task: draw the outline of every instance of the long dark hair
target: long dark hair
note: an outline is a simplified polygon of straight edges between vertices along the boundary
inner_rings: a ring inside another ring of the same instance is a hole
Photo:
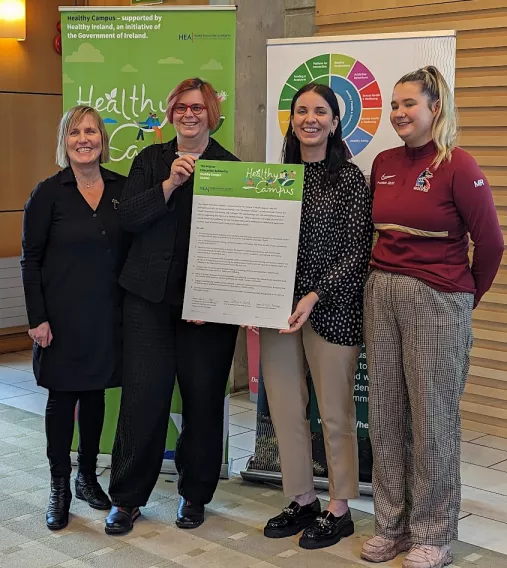
[[[348,148],[342,138],[342,131],[338,101],[332,89],[326,85],[315,83],[309,83],[301,88],[294,96],[291,103],[290,118],[293,118],[296,103],[300,96],[306,92],[313,91],[325,99],[332,111],[333,117],[339,119],[333,136],[328,139],[326,151],[326,161],[329,179],[332,183],[336,182],[340,168],[344,165],[351,156]],[[301,162],[301,157],[300,142],[289,123],[288,127],[284,140],[282,152],[282,163],[288,163],[297,164]]]

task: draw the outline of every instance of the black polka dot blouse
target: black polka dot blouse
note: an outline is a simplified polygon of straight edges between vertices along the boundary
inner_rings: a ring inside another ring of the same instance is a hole
[[[371,193],[363,175],[357,166],[349,162],[345,163],[339,172],[338,179],[334,184],[328,180],[326,163],[322,162],[304,163],[305,169],[304,185],[295,290],[295,296],[298,301],[311,291],[317,291],[321,297],[310,314],[310,322],[315,332],[329,342],[348,346],[361,345],[362,339],[363,289],[371,252],[373,228],[371,215],[372,201]]]

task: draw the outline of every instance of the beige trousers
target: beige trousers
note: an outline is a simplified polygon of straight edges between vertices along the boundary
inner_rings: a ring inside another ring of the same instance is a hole
[[[311,435],[306,413],[309,400],[306,378],[308,367],[312,376],[322,423],[328,471],[330,497],[334,499],[348,499],[357,497],[359,492],[358,455],[356,427],[356,414],[354,400],[354,378],[360,347],[349,347],[330,343],[315,333],[307,321],[301,329],[293,334],[279,334],[278,330],[260,329],[260,337],[262,373],[272,420],[278,442],[284,493],[288,498],[300,495],[313,490],[313,472]]]

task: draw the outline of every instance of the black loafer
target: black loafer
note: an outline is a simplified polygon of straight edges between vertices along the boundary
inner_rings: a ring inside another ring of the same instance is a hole
[[[199,527],[204,521],[204,506],[199,504],[193,503],[187,500],[183,497],[181,497],[179,507],[178,507],[176,523],[177,527],[183,529],[193,529]]]
[[[302,506],[295,502],[291,502],[289,506],[283,509],[282,513],[268,521],[264,529],[264,535],[269,538],[282,538],[295,535],[312,524],[317,516],[321,511],[320,501],[317,498],[314,502],[308,505]]]
[[[141,514],[138,507],[121,507],[113,506],[105,522],[105,533],[109,535],[123,535],[128,533],[132,530],[134,522]]]
[[[339,542],[342,538],[350,536],[354,533],[354,524],[352,520],[350,510],[340,517],[336,517],[328,511],[325,511],[317,517],[313,523],[304,531],[299,541],[299,546],[305,549],[317,549],[331,546]]]

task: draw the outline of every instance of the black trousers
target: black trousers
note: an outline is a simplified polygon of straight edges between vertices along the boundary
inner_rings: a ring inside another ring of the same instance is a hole
[[[75,423],[75,409],[78,402],[78,422],[79,434],[78,465],[80,473],[89,474],[95,473],[98,453],[104,418],[105,404],[105,390],[83,391],[63,391],[49,390],[45,419],[47,443],[47,456],[49,460],[51,475],[55,477],[69,477],[71,473],[71,465],[70,454]]]
[[[222,460],[223,444],[224,396],[236,344],[237,326],[208,323],[201,326],[181,320],[181,307],[152,303],[127,292],[124,307],[124,371],[121,404],[115,441],[112,456],[110,494],[114,505],[129,507],[145,505],[157,481],[164,455],[172,395],[176,376],[181,394],[183,420],[182,431],[177,444],[175,461],[179,476],[179,493],[188,500],[203,504],[210,503],[218,483]]]

